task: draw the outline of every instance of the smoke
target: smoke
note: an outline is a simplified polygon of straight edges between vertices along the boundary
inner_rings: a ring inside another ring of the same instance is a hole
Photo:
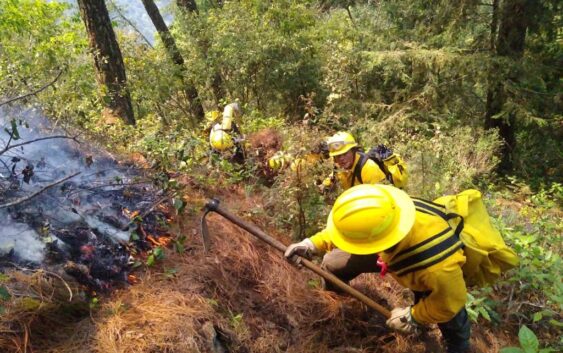
[[[11,149],[0,155],[0,205],[24,198],[74,173],[81,172],[78,176],[52,187],[33,198],[18,205],[0,209],[0,257],[39,265],[44,259],[47,245],[53,245],[61,250],[77,239],[73,229],[88,229],[92,237],[106,238],[117,244],[127,242],[130,236],[128,228],[130,220],[123,213],[123,207],[138,207],[153,202],[149,192],[142,202],[123,192],[130,187],[134,191],[147,190],[151,187],[134,168],[120,165],[111,154],[87,142],[64,138],[38,141]],[[8,143],[12,146],[25,142],[56,135],[73,136],[47,121],[37,109],[0,109],[0,152]],[[15,122],[20,139],[9,140]],[[68,230],[72,236],[60,239]]]

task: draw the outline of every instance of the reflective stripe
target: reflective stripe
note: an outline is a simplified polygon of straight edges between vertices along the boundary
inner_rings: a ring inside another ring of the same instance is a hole
[[[454,231],[450,226],[437,234],[432,236],[425,240],[398,253],[389,265],[389,269],[397,275],[400,276],[427,268],[447,258],[463,247],[463,243],[460,239],[460,234],[463,228],[463,218],[455,213],[445,213],[445,207],[429,201],[413,198],[417,212],[438,216],[447,222],[452,219],[459,217],[460,220]]]
[[[418,268],[423,266],[427,267],[429,263],[436,263],[436,260],[445,259],[444,254],[449,254],[454,249],[456,250],[460,248],[462,244],[457,234],[451,233],[446,239],[431,247],[425,250],[415,252],[401,261],[389,263],[390,270],[400,275],[404,274],[405,272],[414,268]]]
[[[448,238],[451,234],[447,234],[453,229],[451,227],[447,227],[446,229],[435,235],[409,248],[405,249],[397,254],[394,258],[398,261],[406,257],[402,255],[404,255],[413,252],[418,249],[429,243],[434,242],[429,246],[432,246],[436,244],[435,240],[439,239],[440,242]],[[424,248],[417,251],[418,252],[422,251],[429,247]]]
[[[452,255],[459,250],[463,248],[463,243],[460,241],[457,243],[447,251],[439,255],[434,258],[427,259],[426,261],[419,263],[407,269],[402,270],[395,273],[400,276],[420,270],[422,270],[440,262]]]

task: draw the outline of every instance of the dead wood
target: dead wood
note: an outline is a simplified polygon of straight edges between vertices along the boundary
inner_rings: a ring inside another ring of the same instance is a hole
[[[54,139],[71,139],[78,143],[81,143],[77,140],[77,136],[69,137],[71,136],[61,135],[56,135],[54,136],[50,136],[31,140],[17,144],[13,145],[9,145],[10,140],[5,147],[1,150],[0,151],[0,156],[9,150],[29,144],[40,141]]]
[[[81,172],[77,172],[73,174],[58,180],[52,183],[47,185],[41,189],[28,196],[21,198],[5,204],[0,204],[0,209],[1,209],[17,205],[30,200],[35,197],[39,195],[47,190],[72,178],[80,174],[81,174]]]
[[[0,107],[2,106],[21,99],[34,95],[41,92],[47,88],[52,85],[59,79],[62,74],[62,69],[53,80],[40,88],[34,91],[28,93],[8,100],[4,102],[0,103]]]

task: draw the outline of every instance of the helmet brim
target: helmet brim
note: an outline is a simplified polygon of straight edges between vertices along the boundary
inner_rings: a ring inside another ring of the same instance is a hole
[[[415,207],[411,198],[403,191],[397,188],[387,185],[377,185],[380,187],[384,187],[386,191],[391,194],[399,210],[399,219],[395,227],[388,232],[382,239],[377,239],[363,242],[355,241],[345,237],[336,227],[333,221],[332,210],[328,217],[326,229],[329,235],[331,242],[338,248],[348,253],[360,255],[374,254],[388,249],[400,242],[411,230],[415,220]]]
[[[333,157],[344,154],[351,150],[353,148],[358,146],[358,144],[357,143],[353,143],[351,144],[347,144],[341,149],[337,151],[331,152],[329,150],[329,156],[332,157]]]

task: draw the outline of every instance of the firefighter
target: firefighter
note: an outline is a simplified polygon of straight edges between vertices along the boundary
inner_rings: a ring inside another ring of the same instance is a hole
[[[241,111],[240,105],[237,103],[229,103],[224,109],[221,123],[214,124],[210,132],[209,141],[211,146],[214,151],[221,153],[231,154],[231,160],[243,163],[245,158],[243,144],[242,146],[243,137],[238,125],[240,123]]]
[[[398,155],[382,145],[370,150],[367,154],[360,151],[359,146],[352,135],[346,132],[338,132],[327,140],[329,156],[333,158],[336,168],[332,175],[324,180],[321,189],[333,188],[336,181],[345,190],[355,185],[362,184],[372,184],[381,183],[386,181],[398,187],[403,187],[407,180],[406,165]]]
[[[437,324],[443,336],[448,353],[464,353],[469,351],[470,324],[465,306],[467,294],[462,268],[466,260],[459,237],[460,227],[453,229],[444,218],[416,209],[413,201],[404,191],[389,185],[375,185],[363,184],[348,189],[337,198],[328,219],[325,229],[311,237],[289,246],[284,255],[289,259],[296,255],[325,254],[321,266],[347,283],[363,272],[380,272],[383,276],[387,270],[402,285],[414,291],[415,295],[414,305],[393,309],[386,323],[392,329],[406,333],[417,333],[425,324]]]

